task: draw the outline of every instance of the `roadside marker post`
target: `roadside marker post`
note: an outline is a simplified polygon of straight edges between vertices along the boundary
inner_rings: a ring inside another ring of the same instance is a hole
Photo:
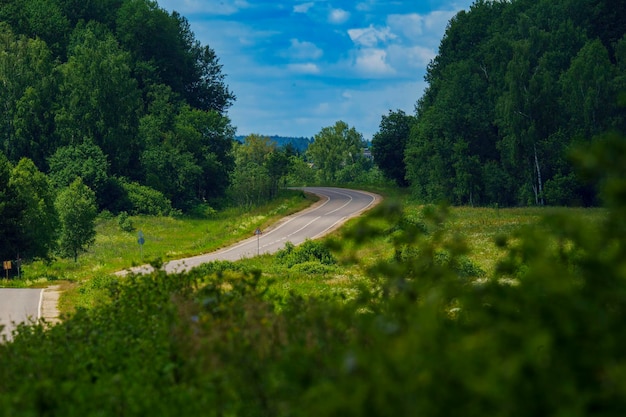
[[[262,234],[262,233],[261,229],[257,227],[257,228],[254,233],[257,237],[257,257],[260,253],[260,242],[259,244],[260,237]]]

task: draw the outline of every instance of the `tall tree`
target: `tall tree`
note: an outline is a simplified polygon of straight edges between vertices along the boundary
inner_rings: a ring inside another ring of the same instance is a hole
[[[121,42],[133,55],[140,65],[143,81],[152,79],[154,82],[167,84],[192,107],[203,110],[212,110],[223,115],[235,99],[234,94],[229,90],[224,81],[225,77],[218,57],[210,47],[201,45],[196,39],[186,18],[175,12],[170,15],[153,1],[147,0],[126,1],[120,8],[117,19],[117,35]]]
[[[111,30],[114,26],[116,14],[123,3],[129,2],[125,0],[100,0],[96,1],[74,0],[55,0],[59,5],[62,11],[68,18],[73,26],[77,25],[81,21],[87,22],[96,21],[103,23]]]
[[[139,136],[145,147],[141,157],[141,168],[145,177],[146,184],[164,193],[177,208],[185,208],[198,201],[224,196],[229,183],[229,176],[235,163],[231,151],[234,135],[234,130],[228,118],[215,111],[202,111],[177,102],[175,95],[168,86],[160,85],[154,87],[149,95],[151,102],[148,108],[148,112],[140,121]]]
[[[48,177],[40,171],[30,159],[24,158],[13,168],[9,185],[15,191],[15,202],[20,210],[16,223],[17,227],[17,234],[14,238],[14,245],[13,249],[22,259],[31,259],[38,258],[47,259],[56,247],[58,234],[58,217],[54,204],[56,196]]]
[[[61,67],[63,78],[61,86],[62,101],[56,116],[57,130],[64,145],[76,145],[88,140],[92,141],[101,148],[109,160],[112,174],[128,176],[132,178],[138,163],[140,149],[137,140],[138,119],[140,108],[140,95],[137,83],[131,76],[130,55],[120,49],[114,37],[103,28],[94,23],[83,29],[77,29],[74,34],[74,45],[70,51],[68,62]]]
[[[291,154],[288,148],[275,148],[267,157],[264,164],[268,174],[270,182],[270,198],[275,198],[278,192],[281,182],[286,176],[288,174],[291,162],[290,158]]]
[[[0,148],[13,163],[17,163],[22,157],[30,157],[40,168],[45,168],[45,159],[56,145],[54,137],[53,103],[52,99],[56,94],[56,78],[51,54],[44,42],[14,35],[6,25],[0,23],[0,90],[0,107],[2,111],[0,118]]]
[[[272,190],[272,183],[266,162],[271,154],[276,151],[276,144],[267,137],[256,134],[252,134],[244,138],[244,143],[240,144],[236,144],[234,151],[235,157],[235,167],[232,173],[231,178],[230,192],[234,200],[243,205],[251,205],[266,201],[271,198]]]
[[[353,127],[349,127],[344,121],[337,121],[334,126],[328,127],[324,127],[319,133],[315,135],[314,140],[307,150],[307,154],[317,169],[321,180],[330,183],[337,181],[339,172],[344,167],[358,163],[363,157],[363,136]]]
[[[83,183],[89,187],[96,195],[99,206],[102,207],[106,206],[108,196],[105,193],[108,180],[108,172],[109,164],[106,156],[98,146],[88,140],[79,144],[61,147],[49,158],[49,164],[50,168],[49,175],[53,185],[59,189],[67,187],[79,177],[83,180]]]
[[[3,0],[0,9],[0,21],[8,22],[15,33],[33,39],[38,39],[43,40],[54,53],[59,56],[63,56],[71,28],[70,23],[59,6],[56,1],[42,0]]]
[[[404,153],[409,137],[412,126],[415,124],[415,117],[407,114],[401,110],[394,112],[390,110],[388,115],[383,115],[378,132],[374,134],[372,141],[372,154],[375,163],[385,174],[390,179],[395,181],[399,186],[404,187],[408,186],[408,182],[406,178],[406,167],[404,159]]]
[[[561,76],[560,83],[562,90],[562,101],[566,114],[567,132],[574,136],[590,138],[600,133],[606,124],[607,118],[617,112],[617,94],[613,90],[613,80],[616,70],[612,65],[609,58],[609,53],[599,40],[594,40],[586,43],[571,61],[571,65]]]
[[[187,106],[183,106],[175,121],[174,131],[178,143],[184,143],[187,150],[193,154],[197,164],[201,170],[201,174],[194,187],[195,197],[199,199],[214,198],[223,196],[229,184],[229,175],[234,167],[234,159],[232,152],[235,130],[227,117],[214,110],[202,110]]]
[[[459,13],[450,21],[437,56],[428,67],[426,78],[428,86],[416,109],[417,125],[406,148],[407,176],[416,195],[426,200],[445,199],[454,203],[540,204],[544,202],[591,201],[586,190],[577,184],[567,154],[577,137],[592,138],[597,132],[623,127],[625,118],[616,111],[615,93],[625,84],[620,73],[620,61],[619,28],[623,26],[613,11],[604,16],[608,3],[602,0],[585,1],[571,0],[519,0],[514,2],[478,0],[467,11]],[[586,37],[596,32],[600,40],[590,40]],[[611,24],[603,28],[598,21],[606,21]],[[605,39],[613,39],[609,48]]]
[[[17,200],[17,192],[10,183],[11,178],[12,166],[4,154],[0,151],[0,254],[1,260],[15,259],[17,253],[15,240],[19,233],[19,218],[21,210]]]
[[[58,211],[61,229],[60,234],[60,251],[63,256],[72,257],[76,263],[79,254],[85,251],[95,240],[96,233],[95,228],[95,221],[97,214],[96,201],[95,194],[84,184],[80,178],[77,178],[70,186],[61,191],[57,197],[55,202],[55,206]]]

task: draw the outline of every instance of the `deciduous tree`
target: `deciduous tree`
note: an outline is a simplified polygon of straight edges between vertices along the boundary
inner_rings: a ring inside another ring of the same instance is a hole
[[[76,263],[79,254],[85,251],[95,240],[96,233],[95,228],[95,221],[97,214],[95,193],[84,184],[80,178],[77,178],[70,186],[61,191],[57,197],[55,204],[59,217],[61,227],[60,232],[60,250],[62,256],[72,257]]]
[[[136,80],[132,77],[130,55],[121,49],[113,36],[102,26],[93,23],[84,28],[78,28],[73,35],[73,46],[67,63],[62,65],[61,106],[56,115],[57,131],[64,145],[76,145],[81,143],[87,138],[100,147],[109,160],[112,174],[133,177],[137,168],[140,148],[137,139],[138,119],[141,101]]]
[[[242,205],[258,204],[271,198],[272,183],[266,162],[270,154],[276,151],[276,144],[267,137],[256,134],[253,134],[246,137],[243,144],[236,144],[234,151],[235,157],[235,167],[232,173],[231,178],[230,192],[233,199]]]
[[[342,121],[338,121],[334,126],[328,127],[324,127],[319,133],[315,135],[313,143],[308,148],[307,153],[317,170],[321,180],[328,183],[337,182],[339,171],[346,166],[355,164],[363,158],[363,136],[353,127],[349,127],[348,124]]]
[[[17,234],[14,238],[14,250],[21,258],[28,259],[40,258],[47,259],[56,247],[58,234],[58,217],[54,204],[56,195],[48,177],[40,171],[30,159],[24,158],[13,168],[9,185],[15,192],[15,203],[20,210],[16,220]]]
[[[49,162],[50,171],[49,174],[52,183],[59,189],[67,187],[79,177],[83,180],[83,183],[89,187],[96,195],[100,207],[104,207],[107,197],[105,194],[108,178],[108,170],[109,164],[106,156],[98,146],[88,140],[79,144],[61,147],[50,157]]]
[[[372,141],[372,154],[375,163],[385,174],[389,179],[393,180],[400,186],[404,187],[408,185],[406,177],[406,168],[404,158],[404,153],[409,137],[411,129],[415,121],[415,117],[407,114],[401,110],[397,110],[396,112],[390,111],[388,115],[383,115],[378,132],[374,134]]]
[[[33,160],[41,170],[45,167],[45,159],[56,145],[54,137],[53,102],[50,98],[55,96],[57,88],[53,62],[50,51],[43,41],[28,38],[24,36],[15,36],[7,26],[0,23],[0,95],[0,108],[2,112],[0,119],[0,148],[12,163],[17,163],[21,158],[26,157]]]

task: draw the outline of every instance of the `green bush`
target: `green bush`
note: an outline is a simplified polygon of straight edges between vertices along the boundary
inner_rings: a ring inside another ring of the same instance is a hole
[[[324,264],[317,260],[313,261],[307,261],[296,264],[292,266],[292,271],[297,272],[313,275],[325,275],[335,270],[335,268],[331,266]]]
[[[160,192],[149,187],[134,182],[130,182],[123,178],[111,178],[109,182],[109,193],[116,196],[114,206],[109,208],[115,212],[120,212],[125,211],[132,215],[138,215],[142,214],[149,215],[167,215],[178,214],[172,206],[170,201]]]
[[[398,205],[381,205],[369,219],[364,218],[349,238],[365,246],[372,237],[390,236],[397,255],[379,259],[367,272],[371,285],[361,286],[358,296],[347,299],[284,296],[277,302],[262,284],[261,271],[238,270],[237,263],[222,262],[171,277],[162,272],[116,280],[99,279],[84,291],[101,291],[103,302],[94,309],[79,309],[64,322],[46,331],[43,325],[20,326],[13,342],[0,345],[0,409],[3,415],[101,416],[198,416],[493,416],[622,416],[626,406],[626,180],[625,170],[626,142],[609,141],[582,155],[584,171],[602,184],[609,214],[599,227],[558,211],[547,213],[543,221],[496,241],[506,251],[493,274],[478,281],[462,272],[468,246],[446,224],[446,208],[425,207],[418,227],[403,227],[405,215]],[[325,253],[320,243],[311,242],[297,248],[289,244],[279,259],[303,269],[320,265]]]
[[[330,249],[321,242],[307,239],[304,243],[297,247],[290,242],[287,242],[284,249],[276,253],[276,257],[279,262],[290,268],[297,264],[314,261],[316,261],[324,265],[332,265],[336,263],[336,260],[330,251]]]
[[[230,261],[214,261],[209,263],[203,264],[196,268],[196,272],[199,274],[210,276],[214,274],[222,274],[227,271],[236,272],[247,272],[247,269],[245,267],[238,263]]]
[[[187,213],[188,216],[204,219],[213,217],[217,214],[217,210],[216,210],[207,203],[203,203],[193,206]]]
[[[118,216],[118,224],[121,230],[127,232],[132,232],[134,229],[134,225],[127,212],[123,211]]]

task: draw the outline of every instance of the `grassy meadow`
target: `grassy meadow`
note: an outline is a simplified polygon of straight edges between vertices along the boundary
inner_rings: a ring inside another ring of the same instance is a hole
[[[286,295],[291,291],[306,296],[333,296],[339,294],[347,298],[356,293],[357,286],[371,284],[368,271],[376,262],[393,257],[394,249],[389,236],[368,237],[367,241],[357,245],[350,240],[343,239],[345,235],[358,235],[364,219],[353,219],[343,227],[325,238],[325,243],[332,248],[338,263],[331,266],[316,266],[306,265],[302,268],[287,268],[277,262],[273,256],[266,256],[240,261],[247,270],[260,269],[273,292]],[[598,208],[539,208],[535,207],[498,209],[494,208],[460,207],[450,207],[444,226],[448,233],[460,236],[468,246],[468,258],[483,271],[485,276],[491,276],[495,271],[497,261],[504,256],[505,251],[496,245],[495,241],[498,236],[510,236],[516,230],[539,222],[545,214],[556,211],[564,211],[590,223],[596,223],[605,217],[606,210]],[[408,218],[420,217],[423,206],[412,202],[407,198],[403,198],[400,202]],[[383,228],[393,226],[372,214],[366,215],[367,223],[377,223]]]
[[[48,328],[45,324],[21,327],[11,343],[0,345],[0,408],[12,415],[191,415],[302,416],[313,415],[414,415],[499,414],[542,415],[587,416],[595,406],[624,410],[623,313],[626,309],[621,224],[614,211],[546,208],[507,209],[421,206],[396,196],[323,239],[289,246],[275,255],[205,264],[186,274],[166,275],[163,271],[144,276],[115,277],[113,263],[100,266],[91,260],[101,244],[136,235],[123,232],[103,218],[97,245],[72,269],[55,266],[65,274],[61,311],[71,313],[62,323]],[[160,220],[180,247],[163,246],[161,256],[177,256],[211,248],[197,243],[208,230],[236,230],[264,224],[280,206],[306,206],[311,200],[292,194],[294,204],[283,202],[252,213],[221,214],[223,223],[213,224],[191,219]],[[120,254],[131,263],[137,254]],[[553,212],[566,213],[543,220]]]
[[[5,281],[5,285],[18,286],[45,286],[52,283],[60,285],[64,293],[59,306],[63,312],[70,312],[78,306],[89,308],[105,295],[106,283],[112,279],[110,274],[128,267],[155,261],[166,261],[213,251],[249,236],[256,227],[267,228],[283,217],[303,209],[315,201],[315,197],[287,190],[277,201],[251,210],[231,208],[207,218],[134,216],[130,218],[134,229],[130,232],[123,231],[116,217],[104,215],[98,219],[96,243],[75,263],[69,259],[56,259],[49,263],[37,262],[25,266],[22,280]],[[388,236],[369,237],[366,244],[357,245],[343,236],[357,234],[364,221],[384,229],[394,227],[382,217],[367,213],[363,218],[350,220],[347,225],[326,237],[323,242],[330,247],[337,262],[332,265],[309,263],[289,267],[276,261],[276,256],[266,255],[237,262],[243,270],[262,270],[264,281],[275,295],[295,293],[305,296],[340,296],[350,298],[361,285],[369,285],[368,268],[378,261],[393,256],[394,249]],[[504,253],[494,243],[497,236],[510,235],[518,228],[538,222],[546,213],[556,210],[564,210],[592,223],[601,220],[605,213],[603,209],[561,208],[491,208],[451,207],[445,220],[445,229],[465,239],[469,249],[468,258],[489,276],[493,273],[497,261]],[[385,204],[400,204],[408,218],[418,218],[424,207],[393,190],[373,190],[385,195]],[[145,243],[141,249],[137,239],[139,229],[144,233]]]
[[[67,294],[61,299],[61,308],[66,311],[76,305],[88,305],[90,302],[78,302],[74,299],[77,287],[96,278],[102,277],[135,265],[157,261],[166,261],[216,250],[250,236],[257,227],[265,229],[284,217],[310,206],[318,198],[296,191],[285,191],[279,198],[263,206],[251,209],[231,207],[207,218],[138,216],[129,217],[134,229],[129,232],[122,230],[117,217],[105,214],[99,217],[96,224],[96,240],[86,253],[81,254],[76,263],[71,259],[58,258],[48,262],[39,261],[23,265],[21,279],[1,280],[0,286],[23,287],[40,287],[58,283]],[[138,244],[138,234],[141,229],[145,239],[143,247]]]

